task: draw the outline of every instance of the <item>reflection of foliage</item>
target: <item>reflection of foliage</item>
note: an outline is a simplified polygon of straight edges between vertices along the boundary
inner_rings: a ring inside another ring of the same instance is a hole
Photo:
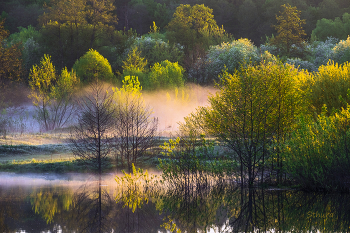
[[[127,206],[131,209],[134,214],[135,210],[142,207],[144,203],[148,203],[149,199],[149,195],[145,192],[145,188],[150,188],[146,186],[148,186],[152,181],[155,177],[153,176],[149,176],[147,169],[144,174],[142,169],[136,169],[133,163],[132,166],[132,174],[128,174],[123,170],[124,177],[116,177],[115,179],[117,183],[121,186],[118,190],[118,193],[116,197],[116,203],[122,202],[124,204],[123,208]]]
[[[163,171],[162,176],[168,183],[181,188],[197,184],[208,185],[212,179],[222,179],[225,172],[230,172],[229,165],[222,161],[216,160],[217,154],[214,150],[214,143],[205,139],[205,134],[195,135],[198,133],[191,130],[185,132],[186,125],[181,125],[184,135],[175,139],[175,140],[170,139],[169,142],[165,142],[163,146],[159,146],[166,152],[162,153],[167,157],[164,159],[159,159],[160,164],[159,167]]]
[[[69,192],[62,194],[61,195],[57,193],[57,190],[41,190],[37,192],[33,192],[30,197],[31,197],[31,203],[33,210],[34,208],[35,213],[40,215],[45,219],[47,223],[51,223],[52,222],[55,215],[55,214],[59,213],[64,210],[69,211],[72,204],[73,195]]]

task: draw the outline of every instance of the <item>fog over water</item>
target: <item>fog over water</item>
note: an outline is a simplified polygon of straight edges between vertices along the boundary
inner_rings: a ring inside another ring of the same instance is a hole
[[[178,122],[182,122],[184,118],[196,110],[199,106],[204,106],[208,105],[208,96],[215,93],[216,89],[212,87],[203,87],[191,84],[183,88],[164,90],[152,92],[144,92],[143,95],[146,105],[150,107],[153,111],[152,116],[157,117],[159,122],[158,129],[160,133],[166,135],[177,130]],[[45,131],[40,126],[36,118],[36,107],[31,102],[25,94],[29,92],[26,90],[21,98],[21,101],[16,101],[16,105],[5,110],[2,115],[6,118],[11,119],[13,122],[9,131],[25,133],[37,133]],[[105,84],[106,89],[111,89],[109,84]],[[68,125],[73,123],[75,119],[72,119]],[[84,91],[83,89],[78,95]],[[11,96],[9,96],[10,100],[11,102]]]

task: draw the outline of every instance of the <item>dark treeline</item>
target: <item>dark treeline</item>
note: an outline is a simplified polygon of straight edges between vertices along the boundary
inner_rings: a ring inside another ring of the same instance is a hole
[[[275,16],[281,10],[279,5],[288,4],[296,7],[302,12],[301,18],[306,19],[305,31],[310,38],[312,30],[316,27],[317,20],[324,18],[329,19],[340,17],[345,13],[349,11],[350,6],[350,2],[346,0],[218,0],[149,0],[124,0],[112,2],[115,8],[113,12],[118,18],[118,23],[114,26],[118,30],[127,30],[132,28],[139,34],[144,34],[149,32],[149,28],[153,21],[160,27],[161,31],[165,31],[165,27],[169,23],[176,8],[181,4],[203,4],[213,9],[213,13],[216,21],[219,26],[223,25],[226,31],[232,34],[236,38],[249,38],[257,45],[265,42],[265,36],[270,36],[275,32],[271,25],[276,24],[276,20]],[[37,18],[45,12],[44,4],[51,5],[53,1],[45,0],[30,0],[26,1],[22,0],[16,1],[8,0],[0,2],[0,8],[2,12],[1,17],[7,19],[6,28],[12,33],[18,32],[18,27],[26,27],[31,25],[39,29],[41,26]]]

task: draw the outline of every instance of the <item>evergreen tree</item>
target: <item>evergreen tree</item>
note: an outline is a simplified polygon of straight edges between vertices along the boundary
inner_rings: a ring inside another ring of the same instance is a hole
[[[278,46],[282,51],[284,53],[289,56],[293,45],[294,45],[300,48],[304,42],[303,38],[306,34],[302,26],[306,21],[300,19],[300,11],[298,11],[296,7],[293,7],[289,5],[282,5],[283,10],[278,17],[276,15],[277,25],[273,25],[277,31],[277,35],[272,42],[274,44]]]

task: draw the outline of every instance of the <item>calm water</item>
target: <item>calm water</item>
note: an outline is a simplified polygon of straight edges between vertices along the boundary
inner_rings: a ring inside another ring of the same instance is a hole
[[[127,187],[121,188],[114,180],[114,175],[104,176],[100,182],[96,177],[85,175],[56,176],[52,175],[18,175],[3,173],[0,176],[0,232],[148,232],[250,232],[254,231],[267,232],[350,232],[350,196],[346,194],[319,194],[282,190],[240,189],[234,185],[220,184],[210,188],[198,188],[140,189]]]

